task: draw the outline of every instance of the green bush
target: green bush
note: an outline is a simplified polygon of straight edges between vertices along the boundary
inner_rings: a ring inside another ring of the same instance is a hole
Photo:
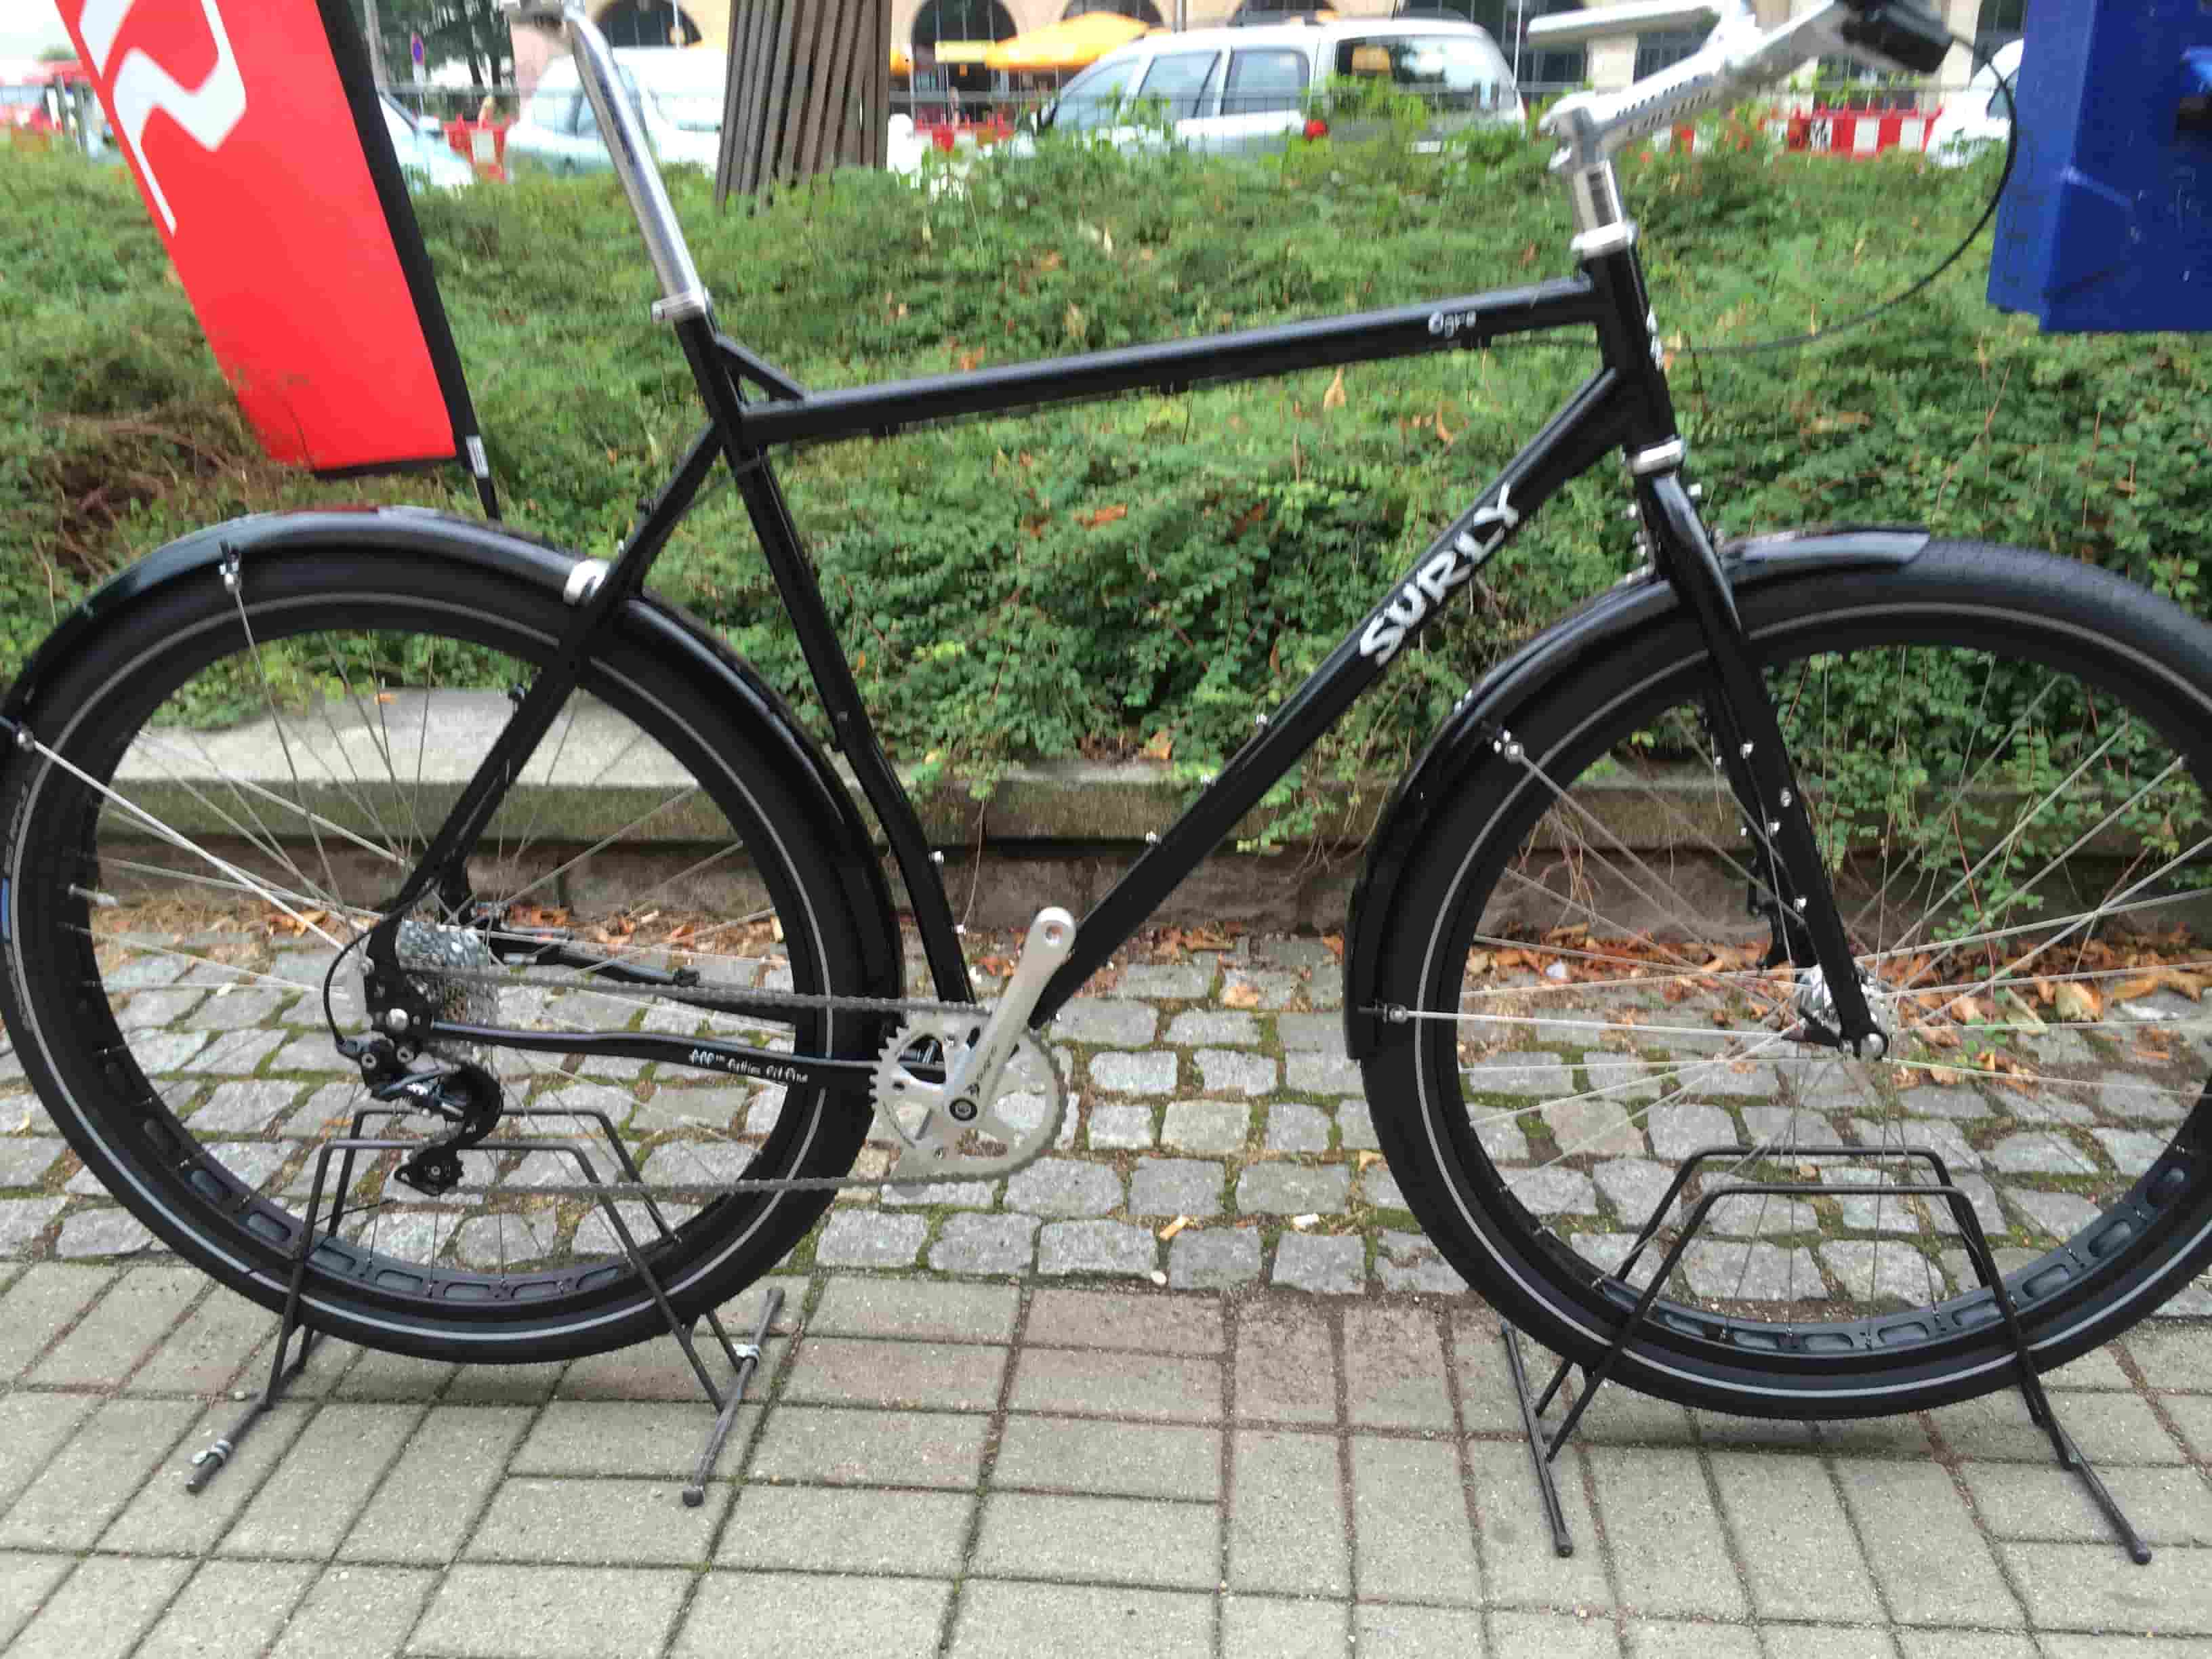
[[[1167,398],[1144,397],[794,453],[784,473],[837,623],[894,753],[982,775],[1018,756],[1127,755],[1163,732],[1194,769],[1219,759],[1319,660],[1595,364],[1577,338],[1293,376]],[[2203,347],[2188,337],[2045,337],[1985,304],[1986,241],[1921,299],[1823,349],[1723,358],[1705,350],[1838,319],[1906,285],[1965,232],[1994,180],[1990,163],[1947,174],[1917,160],[1771,156],[1716,125],[1711,147],[1626,162],[1692,459],[1716,526],[1729,533],[1834,519],[1922,521],[1947,534],[2002,538],[2111,566],[2203,611],[2195,535],[2207,512]],[[930,192],[878,174],[843,173],[756,210],[714,214],[703,179],[671,181],[725,326],[811,385],[846,385],[1509,286],[1566,270],[1565,211],[1540,145],[1478,131],[1433,155],[1318,141],[1264,165],[1048,143],[1035,158],[981,157],[959,188]],[[0,226],[15,255],[0,295],[6,440],[0,447],[2,669],[9,672],[83,585],[185,528],[241,511],[343,500],[471,500],[459,475],[322,484],[259,461],[125,174],[15,155],[0,167]],[[680,354],[646,316],[651,276],[611,181],[535,179],[416,200],[513,520],[595,554],[612,549],[699,419]],[[1606,466],[1555,501],[1310,763],[1328,772],[1393,769],[1482,665],[1633,562],[1621,475]],[[661,562],[654,579],[803,702],[806,678],[732,491],[712,492]]]

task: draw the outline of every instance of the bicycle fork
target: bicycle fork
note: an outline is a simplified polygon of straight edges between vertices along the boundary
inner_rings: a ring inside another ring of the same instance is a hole
[[[1790,763],[1779,721],[1716,550],[1675,466],[1638,477],[1638,501],[1651,537],[1656,570],[1669,582],[1693,617],[1712,660],[1716,685],[1708,704],[1719,762],[1759,854],[1753,865],[1779,876],[1773,900],[1780,908],[1780,927],[1798,968],[1816,965],[1820,979],[1817,1007],[1802,1007],[1810,1034],[1863,1060],[1880,1058],[1890,1042],[1868,1002],[1803,795]],[[1808,947],[1814,963],[1801,959]]]

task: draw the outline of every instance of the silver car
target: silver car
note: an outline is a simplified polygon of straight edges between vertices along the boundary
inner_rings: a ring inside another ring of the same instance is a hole
[[[1119,143],[1142,143],[1164,130],[1177,143],[1214,153],[1252,153],[1281,149],[1293,136],[1319,137],[1330,128],[1328,88],[1361,87],[1421,96],[1432,111],[1425,143],[1433,146],[1448,131],[1475,123],[1520,123],[1523,111],[1511,71],[1488,32],[1470,23],[1423,20],[1360,19],[1191,31],[1146,36],[1102,58],[1069,82],[1038,124],[1052,132],[1091,132]]]
[[[719,48],[623,48],[615,53],[624,82],[658,161],[664,166],[686,164],[712,170],[718,161],[726,61]],[[549,65],[505,138],[508,169],[569,173],[609,170],[612,163],[588,100],[583,97],[574,59],[562,58]]]

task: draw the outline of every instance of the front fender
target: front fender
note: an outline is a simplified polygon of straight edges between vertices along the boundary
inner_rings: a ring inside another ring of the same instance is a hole
[[[1493,733],[1512,726],[1519,711],[1568,684],[1586,665],[1620,648],[1626,637],[1674,617],[1680,602],[1669,584],[1649,575],[1616,586],[1563,617],[1485,675],[1461,700],[1394,790],[1370,841],[1364,869],[1351,897],[1346,936],[1344,1013],[1347,1048],[1355,1060],[1370,1053],[1379,1039],[1382,1023],[1371,1013],[1382,949],[1407,866],[1438,808],[1461,788],[1474,769],[1493,760]],[[1930,539],[1925,530],[1893,526],[1854,526],[1799,531],[1730,542],[1718,550],[1731,587],[1745,587],[1822,571],[1900,566],[1917,557]]]
[[[111,579],[61,622],[0,697],[0,717],[18,724],[30,716],[42,688],[110,618],[171,584],[206,573],[233,556],[249,564],[258,556],[341,548],[447,557],[561,595],[583,556],[492,523],[421,507],[371,507],[252,515],[199,531],[165,544]],[[751,735],[774,771],[774,785],[804,810],[812,835],[831,854],[860,930],[868,995],[901,996],[902,963],[890,887],[866,828],[842,780],[774,688],[700,621],[649,593],[629,603],[618,625],[638,632],[659,655],[684,665],[725,722]]]

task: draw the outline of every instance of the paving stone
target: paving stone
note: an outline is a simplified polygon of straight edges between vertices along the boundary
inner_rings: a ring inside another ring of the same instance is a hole
[[[1439,1325],[1431,1314],[1409,1309],[1358,1306],[1346,1311],[1344,1322],[1346,1406],[1350,1422],[1361,1426],[1443,1430],[1455,1425],[1447,1390]]]
[[[113,1267],[40,1263],[23,1270],[0,1297],[0,1380],[15,1378],[51,1344],[56,1334],[77,1318],[120,1277]]]
[[[1343,1165],[1313,1166],[1286,1163],[1268,1163],[1249,1165],[1237,1181],[1237,1206],[1243,1214],[1271,1214],[1340,1213],[1346,1209],[1351,1171]]]
[[[1653,1108],[1644,1121],[1653,1148],[1660,1160],[1674,1165],[1705,1146],[1736,1144],[1740,1139],[1737,1128],[1727,1113],[1716,1106],[1690,1103],[1669,1103]]]
[[[1212,1589],[1218,1583],[1219,1517],[1213,1508],[1144,1499],[995,1492],[986,1498],[970,1571],[986,1576],[1091,1580]]]
[[[769,1412],[749,1464],[751,1480],[866,1486],[885,1485],[973,1490],[980,1480],[984,1443],[991,1424],[988,1416],[940,1411],[921,1413],[818,1408],[780,1405]],[[682,1443],[696,1455],[696,1442],[688,1436]]]
[[[1324,939],[1312,937],[1277,935],[1255,937],[1252,940],[1253,953],[1258,960],[1286,969],[1334,973],[1340,959],[1338,952]]]
[[[1291,1091],[1303,1094],[1337,1097],[1356,1096],[1364,1090],[1364,1081],[1358,1064],[1342,1054],[1325,1052],[1292,1052],[1285,1054],[1285,1085]]]
[[[64,1218],[54,1248],[56,1257],[64,1260],[128,1256],[162,1251],[164,1248],[143,1224],[120,1208],[104,1206],[77,1210]]]
[[[1051,1025],[1051,1035],[1055,1040],[1073,1043],[1105,1045],[1122,1048],[1136,1048],[1153,1042],[1158,1031],[1158,1012],[1149,1004],[1139,1000],[1077,998],[1066,1004]]]
[[[929,1247],[928,1265],[939,1272],[980,1273],[1017,1273],[1027,1271],[1033,1262],[1038,1220],[1036,1216],[1008,1213],[957,1215],[947,1218],[936,1242]]]
[[[203,1565],[135,1652],[134,1659],[210,1659],[227,1654],[258,1656],[264,1652],[284,1625],[293,1607],[319,1576],[319,1569],[311,1564],[210,1562]]]
[[[1834,1473],[1891,1618],[1907,1626],[1976,1625],[2014,1629],[2021,1624],[2021,1613],[1948,1471],[1930,1462],[1839,1458]]]
[[[1385,1290],[1449,1294],[1462,1293],[1468,1288],[1458,1272],[1445,1262],[1431,1241],[1425,1234],[1387,1230],[1379,1234],[1375,1272]]]
[[[1507,1186],[1523,1205],[1537,1215],[1576,1214],[1595,1215],[1598,1212],[1595,1190],[1589,1176],[1561,1165],[1522,1171],[1507,1171]]]
[[[1210,967],[1193,963],[1180,964],[1132,964],[1122,970],[1115,988],[1124,997],[1176,1000],[1189,1000],[1206,995],[1212,985],[1214,973]]]
[[[757,1570],[781,1568],[875,1575],[922,1575],[949,1578],[958,1573],[975,1501],[970,1494],[804,1488],[785,1490],[755,1484],[740,1493],[715,1553],[717,1565]]]
[[[1637,1157],[1644,1152],[1644,1134],[1623,1107],[1609,1099],[1585,1097],[1551,1103],[1540,1113],[1562,1156]]]
[[[555,1401],[548,1402],[528,1425],[528,1436],[510,1458],[507,1468],[514,1474],[565,1476],[617,1475],[688,1480],[693,1472],[702,1437],[698,1404],[635,1401]]]
[[[1813,1457],[1716,1451],[1709,1458],[1726,1521],[1743,1560],[1754,1608],[1759,1618],[1867,1622],[1881,1620],[1883,1611],[1839,1498],[1822,1462]]]
[[[1170,1021],[1164,1041],[1170,1044],[1184,1046],[1222,1046],[1257,1044],[1262,1036],[1257,1015],[1233,1010],[1210,1009],[1189,1011],[1175,1016]]]
[[[1559,1054],[1547,1050],[1502,1052],[1486,1056],[1465,1073],[1464,1088],[1468,1094],[1555,1097],[1574,1093],[1571,1072]]]
[[[1979,1516],[1992,1535],[2008,1541],[2111,1542],[2112,1527],[2075,1473],[2050,1465],[1970,1462],[1959,1466]],[[2212,1490],[2197,1470],[2185,1467],[2106,1466],[2098,1474],[2146,1540],[2157,1547],[2212,1545]]]
[[[205,1278],[196,1270],[173,1265],[146,1265],[127,1270],[99,1304],[31,1370],[27,1380],[38,1385],[112,1387],[121,1382],[178,1322],[207,1287]]]
[[[816,1245],[815,1259],[818,1265],[832,1267],[912,1266],[929,1230],[924,1216],[850,1209],[833,1212],[823,1226]]]
[[[1621,1221],[1631,1228],[1641,1228],[1666,1194],[1674,1172],[1669,1167],[1639,1158],[1620,1158],[1594,1166],[1590,1172],[1595,1183]],[[1729,1206],[1716,1206],[1716,1212]]]
[[[1427,1442],[1354,1436],[1351,1442],[1353,1530],[1361,1597],[1481,1606],[1484,1592],[1456,1446],[1449,1441]]]
[[[1236,1415],[1240,1420],[1333,1424],[1338,1415],[1335,1348],[1328,1324],[1319,1310],[1279,1299],[1246,1304],[1249,1310],[1238,1322],[1236,1353]]]
[[[2132,1176],[2146,1173],[2164,1152],[2168,1144],[2167,1137],[2136,1131],[2100,1127],[2091,1130],[2092,1136],[2100,1143],[2121,1174]]]
[[[1279,1087],[1279,1065],[1273,1056],[1218,1048],[1205,1048],[1196,1051],[1194,1058],[1205,1088],[1209,1093],[1261,1097],[1272,1093]]]
[[[2027,1605],[2029,1618],[2038,1628],[2130,1632],[2154,1629],[2163,1638],[2212,1635],[2212,1551],[2175,1547],[2160,1549],[2148,1567],[2137,1568],[2116,1557],[2116,1546],[2106,1540],[2097,1544],[2009,1543],[1998,1549]]]
[[[1228,1595],[1222,1600],[1222,1659],[1346,1659],[1350,1651],[1349,1607],[1339,1602],[1251,1595]]]
[[[1876,1231],[1890,1235],[1915,1233],[1922,1230],[1911,1202],[1878,1194],[1868,1197],[1839,1195],[1833,1200],[1844,1227],[1864,1231]],[[1822,1164],[1820,1170],[1821,1182],[1845,1192],[1851,1188],[1887,1185],[1899,1177],[1890,1170]],[[1923,1164],[1919,1172],[1905,1178],[1918,1181],[1932,1178]]]
[[[8,1651],[17,1659],[123,1659],[153,1623],[194,1568],[189,1560],[94,1557],[84,1562],[48,1596],[36,1614],[9,1644]]]
[[[1943,1159],[1947,1170],[1953,1175],[1980,1167],[1981,1155],[1954,1124],[1938,1121],[1888,1119],[1880,1121],[1856,1116],[1850,1121],[1854,1139],[1872,1147],[1909,1146],[1929,1148]],[[1886,1161],[1880,1168],[1903,1172],[1892,1178],[1920,1181],[1934,1180],[1935,1173],[1925,1159]]]
[[[2189,1101],[2150,1079],[2124,1073],[2108,1074],[2098,1085],[2098,1109],[2107,1115],[2128,1120],[2167,1122],[2178,1121],[2186,1115]]]
[[[409,1653],[457,1656],[459,1659],[657,1659],[695,1582],[684,1571],[560,1566],[464,1565],[447,1574],[408,1644]]]
[[[1109,1587],[976,1580],[963,1587],[952,1631],[950,1659],[1032,1659],[1040,1655],[1089,1651],[1104,1632],[1142,1632],[1145,1653],[1164,1659],[1211,1659],[1214,1624],[1213,1596],[1135,1587]],[[933,1644],[919,1652],[936,1653]]]
[[[1700,1239],[1692,1243],[1684,1252],[1680,1267],[1697,1297],[1723,1299],[1789,1300],[1826,1292],[1823,1280],[1811,1253],[1802,1247],[1784,1248],[1764,1242],[1737,1243]]]
[[[1389,1654],[1395,1659],[1461,1659],[1464,1656],[1484,1651],[1482,1615],[1472,1610],[1393,1603],[1362,1603],[1353,1608],[1354,1638],[1358,1652]]]
[[[1408,1208],[1404,1194],[1395,1177],[1385,1165],[1375,1164],[1359,1175],[1358,1185],[1362,1203],[1376,1208],[1404,1211]]]
[[[1986,1235],[2002,1236],[2013,1224],[1999,1205],[1996,1188],[1984,1176],[1969,1174],[1955,1175],[1953,1183],[1966,1195]],[[1948,1203],[1941,1200],[1923,1200],[1933,1230],[1944,1235],[1956,1237],[1960,1229]]]
[[[1222,1212],[1223,1166],[1204,1160],[1158,1158],[1144,1158],[1138,1161],[1131,1182],[1128,1204],[1131,1214],[1144,1216],[1188,1216],[1200,1220]]]
[[[3,1509],[36,1478],[56,1451],[74,1437],[100,1401],[87,1395],[45,1394],[25,1391],[0,1397],[0,1509]]]
[[[1723,1540],[1722,1531],[1694,1454],[1686,1450],[1593,1447],[1588,1453],[1626,1606],[1644,1613],[1741,1619],[1749,1610]]]
[[[1082,1493],[1212,1502],[1219,1497],[1221,1436],[1216,1429],[1191,1426],[1119,1423],[1016,1415],[1009,1418],[991,1480],[994,1488],[1058,1491]]]
[[[1204,1100],[1176,1101],[1166,1109],[1162,1145],[1188,1152],[1226,1153],[1243,1150],[1250,1127],[1251,1110],[1243,1104]]]
[[[1286,1102],[1267,1108],[1267,1125],[1263,1144],[1267,1151],[1293,1152],[1326,1152],[1329,1147],[1330,1118],[1325,1111],[1310,1105]]]
[[[1232,1590],[1343,1595],[1350,1587],[1336,1443],[1328,1437],[1247,1430],[1235,1439],[1226,1579]]]
[[[1316,1051],[1340,1058],[1346,1054],[1343,1019],[1338,1015],[1322,1013],[1278,1013],[1274,1022],[1279,1043],[1285,1051]]]
[[[2067,1239],[2102,1214],[2102,1206],[2071,1194],[2044,1192],[2017,1186],[2009,1186],[2004,1189],[2005,1202],[2026,1219],[2033,1231],[2060,1240]]]
[[[702,1506],[670,1505],[665,1484],[659,1480],[509,1478],[499,1485],[489,1508],[468,1540],[467,1554],[477,1559],[540,1562],[573,1565],[687,1565],[704,1562],[731,1492],[719,1483]]]
[[[221,1033],[209,1038],[205,1033],[190,1033],[195,1043],[187,1058],[173,1063],[173,1069],[196,1074],[243,1076],[253,1073],[261,1063],[284,1044],[284,1032],[248,1030]],[[326,1038],[320,1040],[320,1056],[313,1064],[327,1069],[331,1059],[330,1041]],[[147,1040],[145,1044],[167,1043],[180,1034],[167,1033]],[[144,1066],[143,1044],[133,1043],[134,1053]]]
[[[1559,1613],[1501,1611],[1492,1617],[1490,1655],[1495,1659],[1617,1659],[1621,1650],[1618,1636],[1610,1621]]]
[[[48,1170],[68,1149],[65,1141],[50,1135],[23,1138],[0,1139],[0,1188],[22,1188],[36,1186]]]
[[[1148,1147],[1155,1144],[1154,1109],[1140,1104],[1101,1104],[1091,1107],[1088,1128],[1088,1144],[1092,1150],[1115,1150]]]
[[[465,1264],[486,1271],[504,1271],[510,1266],[538,1260],[553,1255],[556,1241],[558,1218],[550,1211],[522,1212],[496,1211],[463,1221],[454,1233],[453,1255]]]
[[[410,1405],[326,1404],[312,1419],[218,1547],[226,1555],[275,1556],[321,1559],[331,1557],[424,1417],[422,1408]]]
[[[1271,1283],[1317,1294],[1356,1295],[1364,1288],[1367,1249],[1358,1234],[1332,1235],[1304,1233],[1285,1230],[1277,1240]]]
[[[1562,1510],[1577,1548],[1571,1559],[1558,1558],[1532,1483],[1526,1449],[1516,1441],[1469,1439],[1465,1449],[1480,1519],[1486,1554],[1486,1589],[1493,1605],[1503,1607],[1572,1607],[1605,1614],[1616,1603],[1583,1478],[1584,1450],[1571,1442],[1554,1465]],[[1497,1388],[1482,1388],[1480,1397],[1493,1403],[1499,1393],[1517,1435],[1520,1419],[1510,1384],[1500,1378]],[[1549,1370],[1548,1356],[1537,1358],[1538,1385]],[[1687,1659],[1714,1659],[1711,1651],[1702,1650]],[[1498,1346],[1493,1335],[1486,1346],[1494,1352]]]
[[[1168,1273],[1170,1286],[1180,1291],[1224,1289],[1257,1281],[1261,1275],[1261,1250],[1258,1233],[1248,1229],[1189,1230],[1177,1235],[1170,1248]]]
[[[1694,1097],[1767,1099],[1779,1094],[1779,1083],[1775,1066],[1763,1063],[1715,1058],[1707,1048],[1673,1079],[1677,1088]]]
[[[1103,1216],[1120,1209],[1123,1200],[1120,1177],[1110,1167],[1079,1160],[1046,1158],[1015,1174],[1007,1182],[1006,1201],[1009,1206],[1024,1212],[1049,1217]]]
[[[954,1410],[988,1410],[994,1407],[1009,1354],[1005,1347],[813,1337],[805,1337],[784,1380],[781,1397],[788,1401]]]
[[[1052,1278],[1081,1273],[1146,1277],[1156,1269],[1157,1245],[1146,1229],[1110,1220],[1048,1222],[1040,1229],[1036,1272]]]
[[[2039,1659],[2039,1650],[2033,1640],[2024,1634],[1970,1631],[1899,1630],[1893,1632],[1905,1659]],[[2047,1637],[2041,1653],[2050,1655],[2051,1659],[2075,1659],[2062,1644],[2064,1638]],[[2105,1659],[2117,1659],[2117,1655],[2108,1654]]]
[[[105,1401],[82,1424],[0,1520],[0,1547],[88,1550],[162,1462],[199,1413],[191,1401],[118,1399]]]
[[[1900,1109],[1909,1116],[1966,1121],[1991,1115],[1996,1109],[1977,1091],[1962,1084],[1953,1085],[1923,1085],[1901,1091],[1899,1097]]]
[[[1602,1091],[1601,1098],[1614,1103],[1641,1103],[1658,1099],[1660,1093],[1660,1080],[1663,1069],[1638,1060],[1609,1060],[1593,1057],[1586,1060],[1584,1068],[1591,1090]]]
[[[1101,1416],[1120,1420],[1213,1422],[1219,1419],[1222,1407],[1220,1370],[1217,1361],[1180,1357],[1030,1348],[1019,1351],[1011,1403],[1013,1411]]]
[[[1141,1053],[1102,1052],[1092,1054],[1089,1062],[1089,1079],[1097,1088],[1112,1093],[1154,1096],[1172,1093],[1176,1083],[1177,1061],[1174,1052],[1158,1050]]]
[[[2087,1155],[2060,1137],[2046,1132],[2029,1132],[2008,1136],[1989,1149],[1984,1158],[1989,1168],[2003,1172],[2073,1175],[2098,1173],[2096,1164]]]
[[[2136,1394],[2115,1392],[2070,1392],[2060,1407],[2065,1427],[2085,1456],[2101,1468],[2107,1465],[2180,1463],[2185,1455],[2158,1422],[2149,1403]],[[2049,1437],[2034,1426],[2017,1391],[2007,1389],[1938,1409],[1929,1417],[1947,1445],[1962,1457],[2050,1462]]]
[[[0,1255],[15,1256],[28,1254],[35,1243],[64,1206],[65,1200],[59,1198],[0,1200]]]
[[[367,1567],[349,1564],[324,1570],[292,1613],[270,1653],[270,1659],[327,1659],[342,1653],[350,1659],[376,1659],[398,1653],[436,1583],[435,1575],[428,1570]]]
[[[1092,1346],[1188,1354],[1218,1353],[1225,1346],[1221,1308],[1212,1300],[1074,1289],[1043,1288],[1035,1292],[1024,1337],[1027,1343],[1045,1346]]]
[[[1336,1119],[1341,1148],[1347,1151],[1379,1150],[1380,1145],[1374,1130],[1370,1109],[1364,1102],[1345,1101],[1336,1109]],[[1524,1159],[1527,1155],[1524,1140],[1518,1155]],[[1490,1145],[1488,1137],[1483,1136],[1483,1143],[1487,1150]]]
[[[1520,1115],[1499,1113],[1478,1106],[1470,1112],[1470,1120],[1480,1144],[1491,1160],[1500,1164],[1524,1164],[1531,1158],[1528,1142],[1518,1120]]]

